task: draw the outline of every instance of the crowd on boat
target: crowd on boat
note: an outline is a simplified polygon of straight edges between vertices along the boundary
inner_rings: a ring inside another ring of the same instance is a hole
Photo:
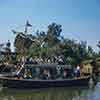
[[[24,56],[20,59],[19,60],[20,63],[31,64],[49,64],[53,63],[60,64],[64,65],[65,63],[65,58],[62,56],[57,56],[53,57],[49,58],[51,57],[45,58],[43,60],[43,58],[35,56],[34,59],[31,57],[26,57],[28,56],[24,57]]]
[[[64,62],[63,57],[59,57],[54,59],[46,59],[45,62],[42,60],[44,59],[38,58],[34,58],[36,59],[26,57],[22,57],[22,59],[21,59],[19,64],[17,64],[15,70],[16,74],[16,78],[21,79],[25,78],[24,79],[28,78],[29,79],[33,78],[33,74],[32,76],[33,72],[31,71],[30,70],[30,69],[25,68],[25,65],[31,65],[29,64],[34,65],[40,65],[41,67],[41,64],[46,64],[44,63],[48,64],[56,63],[58,65],[64,65]],[[91,68],[89,68],[92,66],[88,65],[90,66],[88,69],[87,67],[87,72],[85,71],[84,73],[84,70],[83,65],[78,64],[77,66],[69,69],[70,68],[63,68],[61,72],[60,66],[55,69],[58,71],[55,71],[62,74],[62,76],[60,78],[66,79],[70,77],[72,78],[73,77],[77,77],[90,75],[91,71],[92,72]],[[39,75],[40,77],[38,78],[45,79],[54,79],[55,76],[53,76],[51,70],[49,68],[46,68],[42,69],[42,70]],[[56,78],[57,80],[57,77]]]
[[[18,61],[16,65],[13,66],[15,66],[14,73],[16,74],[16,78],[28,78],[26,77],[31,78],[33,78],[33,71],[32,73],[29,69],[25,69],[25,65],[37,65],[42,66],[40,65],[46,64],[53,65],[51,64],[62,65],[67,65],[64,56],[60,55],[62,56],[55,56],[51,58],[50,57],[46,58],[45,56],[45,58],[37,57],[37,56],[33,58],[31,57],[26,57],[28,56],[24,57],[26,56],[19,57]],[[92,64],[78,64],[74,66],[71,65],[70,69],[68,68],[64,68],[66,69],[61,70],[61,74],[62,74],[61,78],[77,77],[91,75],[89,74],[95,73],[95,69],[93,69],[93,66],[95,66],[94,64],[90,65]],[[52,72],[48,69],[44,68],[41,72],[40,78],[43,79],[51,79],[55,77],[52,77]],[[58,67],[56,69],[58,73],[61,68],[59,67]]]

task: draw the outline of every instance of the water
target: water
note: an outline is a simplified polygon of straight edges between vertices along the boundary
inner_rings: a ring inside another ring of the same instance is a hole
[[[44,89],[28,90],[20,90],[22,89],[18,90],[14,89],[2,88],[1,86],[0,91],[0,100],[100,100],[100,83],[99,83],[94,87],[90,88],[86,87],[78,87],[62,88],[54,88]]]

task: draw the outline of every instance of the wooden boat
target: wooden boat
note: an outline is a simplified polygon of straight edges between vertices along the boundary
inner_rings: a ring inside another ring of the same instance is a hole
[[[4,87],[15,88],[42,88],[55,87],[59,87],[74,86],[88,86],[89,84],[90,77],[89,76],[87,77],[75,79],[66,79],[52,80],[40,80],[26,79],[21,79],[23,80],[6,77],[0,77],[0,82]]]
[[[33,78],[33,77],[29,79],[17,79],[13,76],[0,76],[0,82],[4,87],[15,88],[42,88],[55,87],[59,87],[74,86],[88,86],[89,84],[90,76],[87,76],[75,78],[76,77],[70,78],[54,78],[54,77],[50,79],[46,79],[36,78],[37,77]],[[62,70],[66,68],[67,67],[68,69],[68,66],[64,66],[50,65],[37,65],[33,66],[32,64],[32,66],[28,65],[30,66],[25,66],[25,68],[28,68],[32,70],[32,69],[39,68],[42,70],[45,68],[49,68],[50,70],[50,68],[54,70],[56,68],[60,70],[62,69]],[[38,71],[39,73],[39,70]]]

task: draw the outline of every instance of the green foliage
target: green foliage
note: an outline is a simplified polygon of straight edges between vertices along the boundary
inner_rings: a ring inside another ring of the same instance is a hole
[[[47,32],[41,31],[38,30],[35,34],[36,35],[28,35],[21,33],[18,34],[15,39],[15,46],[17,50],[20,54],[24,54],[32,57],[36,56],[44,58],[51,57],[55,56],[64,55],[65,59],[66,57],[66,62],[69,64],[73,64],[75,65],[80,63],[86,59],[92,58],[96,55],[95,54],[92,48],[90,47],[92,46],[87,46],[87,43],[83,41],[79,42],[78,42],[75,40],[73,40],[67,39],[61,36],[62,28],[62,26],[58,24],[54,23],[53,23],[49,25],[48,24],[48,28]]]

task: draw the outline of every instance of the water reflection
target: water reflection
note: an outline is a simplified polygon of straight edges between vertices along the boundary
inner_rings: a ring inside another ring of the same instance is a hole
[[[99,84],[93,88],[89,89],[91,88],[83,87],[78,87],[62,88],[54,88],[35,90],[20,90],[10,89],[4,88],[2,89],[1,87],[0,92],[0,100],[100,100],[99,98],[100,98],[99,94],[100,92],[100,84]]]

